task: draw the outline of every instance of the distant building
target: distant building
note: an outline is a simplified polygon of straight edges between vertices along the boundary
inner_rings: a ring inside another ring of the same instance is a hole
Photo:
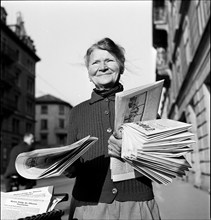
[[[36,139],[42,146],[47,147],[52,147],[65,145],[67,140],[67,133],[68,119],[72,106],[68,103],[62,100],[51,95],[46,95],[36,98],[36,124],[35,135]]]
[[[36,63],[41,59],[37,56],[33,41],[26,33],[23,20],[20,13],[18,13],[16,25],[7,25],[7,11],[1,6],[1,57],[0,86],[0,120],[1,160],[1,173],[3,173],[7,164],[8,156],[12,147],[22,141],[25,132],[34,132],[35,120],[35,77],[36,73],[35,69]]]
[[[194,145],[194,151],[190,156],[189,160],[192,165],[191,171],[187,173],[187,181],[191,183],[195,186],[210,191],[210,1],[202,0],[187,1],[173,0],[155,0],[153,3],[153,40],[154,46],[162,55],[164,62],[158,62],[157,67],[157,79],[168,77],[166,81],[168,85],[163,101],[162,110],[162,116],[193,124],[192,129],[196,136],[196,145]],[[167,68],[160,68],[159,64],[163,64]]]

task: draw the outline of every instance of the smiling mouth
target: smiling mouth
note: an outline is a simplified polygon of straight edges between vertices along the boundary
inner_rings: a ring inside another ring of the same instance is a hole
[[[101,76],[105,76],[112,75],[112,73],[110,72],[106,73],[100,74],[96,75],[100,77]]]

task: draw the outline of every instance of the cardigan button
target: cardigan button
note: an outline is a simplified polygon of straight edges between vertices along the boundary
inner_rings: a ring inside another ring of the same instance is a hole
[[[105,98],[105,101],[108,102],[110,100],[107,98]]]
[[[116,188],[113,188],[112,190],[112,194],[116,194],[118,192]]]
[[[109,111],[105,110],[104,114],[105,113],[107,116],[109,113]]]
[[[111,127],[110,129],[109,127],[107,130],[107,133],[111,133],[112,131]]]

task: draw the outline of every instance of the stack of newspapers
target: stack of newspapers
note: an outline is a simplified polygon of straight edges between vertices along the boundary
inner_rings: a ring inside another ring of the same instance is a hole
[[[130,164],[133,168],[141,174],[146,176],[157,183],[164,184],[172,183],[172,179],[178,176],[181,177],[185,175],[185,171],[188,171],[191,167],[185,157],[186,153],[193,151],[191,145],[196,142],[193,139],[194,134],[190,132],[191,124],[184,123],[179,121],[168,119],[159,119],[155,120],[141,121],[138,122],[126,123],[122,125],[122,152],[121,156],[123,160]]]
[[[49,218],[45,218],[47,213],[51,212],[55,209],[57,204],[68,199],[66,195],[64,194],[54,194],[54,186],[46,186],[42,187],[37,187],[32,189],[28,189],[16,191],[8,192],[1,192],[1,219],[3,220],[22,219],[49,219]],[[49,217],[50,217],[51,216],[54,220],[53,215],[49,215]]]

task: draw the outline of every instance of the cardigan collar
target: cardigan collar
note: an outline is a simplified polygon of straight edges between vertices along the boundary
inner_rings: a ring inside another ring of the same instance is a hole
[[[106,98],[103,97],[99,95],[93,91],[91,96],[91,100],[90,98],[89,103],[91,104],[95,103],[104,99],[108,99],[114,101],[115,99],[115,94],[112,95]]]

